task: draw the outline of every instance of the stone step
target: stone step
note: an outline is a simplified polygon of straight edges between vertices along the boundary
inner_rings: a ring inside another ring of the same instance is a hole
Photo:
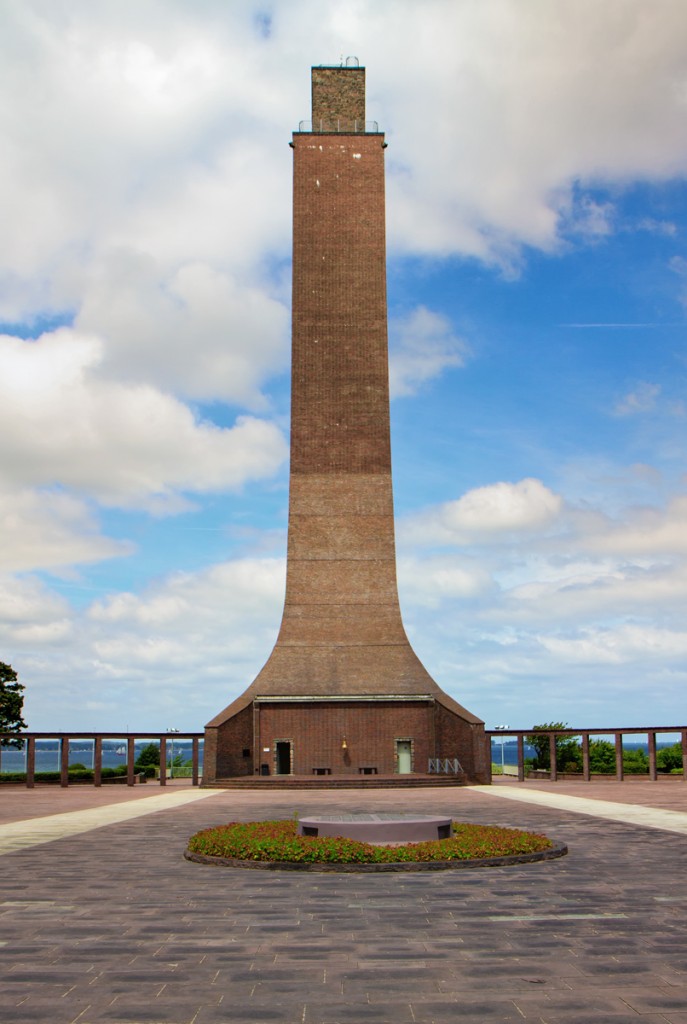
[[[411,774],[407,775],[335,776],[311,776],[297,775],[221,778],[211,783],[203,783],[203,788],[230,789],[255,789],[266,791],[281,789],[361,789],[388,788],[451,787],[466,785],[467,779],[464,773],[454,775],[427,775]]]

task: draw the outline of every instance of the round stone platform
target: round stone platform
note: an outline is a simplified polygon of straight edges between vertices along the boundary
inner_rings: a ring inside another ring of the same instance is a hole
[[[386,813],[360,813],[358,814],[314,815],[299,819],[298,831],[300,835],[309,836],[329,837],[340,836],[374,844],[400,844],[450,838],[452,833],[452,821],[451,817]]]

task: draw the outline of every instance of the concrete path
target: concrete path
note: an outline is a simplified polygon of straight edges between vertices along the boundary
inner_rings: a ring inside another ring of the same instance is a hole
[[[186,789],[181,791],[159,793],[144,800],[111,803],[101,806],[87,808],[9,822],[0,825],[0,855],[76,835],[109,825],[148,815],[157,811],[167,810],[212,796],[210,790]]]
[[[525,802],[552,808],[559,808],[596,817],[679,833],[687,836],[687,811],[670,810],[652,806],[636,805],[620,802],[560,793],[554,790],[542,791],[526,784],[517,788],[502,786],[489,786],[471,787],[488,796]],[[636,797],[651,799],[650,791],[643,789],[640,793],[635,790]],[[687,794],[684,801],[687,805]]]
[[[0,861],[0,1022],[43,1024],[247,1024],[251,1022],[290,1024],[490,1024],[496,1022],[562,1024],[687,1024],[687,844],[683,834],[598,815],[610,803],[687,813],[687,788],[673,780],[654,784],[540,785],[510,783],[456,790],[243,793],[147,788],[117,793],[78,789],[0,792],[0,837],[11,821],[38,828],[41,842],[4,855]],[[189,863],[181,856],[190,833],[223,821],[342,811],[429,811],[465,820],[530,828],[567,843],[571,853],[561,860],[509,868],[410,875],[327,875],[223,869]],[[71,813],[91,828],[49,839],[41,829]],[[110,824],[90,810],[119,815]],[[496,798],[503,790],[528,799]]]

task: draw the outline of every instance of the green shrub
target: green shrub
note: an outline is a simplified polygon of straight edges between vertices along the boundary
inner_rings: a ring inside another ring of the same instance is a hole
[[[68,774],[69,782],[80,781],[92,781],[94,777],[93,771],[88,769],[71,771],[71,768]],[[48,772],[39,772],[35,773],[35,780],[38,782],[57,782],[61,781],[61,771],[50,771]],[[25,772],[0,773],[0,782],[25,782],[27,777]]]
[[[648,755],[641,749],[635,750],[623,750],[623,771],[627,774],[648,774],[649,770],[649,764]]]

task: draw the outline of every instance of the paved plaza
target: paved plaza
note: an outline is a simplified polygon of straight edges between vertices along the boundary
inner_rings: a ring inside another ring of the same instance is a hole
[[[213,792],[175,783],[166,787],[0,788],[0,1021],[60,1024],[206,1024],[258,1022],[288,1024],[424,1024],[514,1022],[596,1024],[687,1024],[687,784],[668,777],[657,782],[523,783],[501,781],[490,788],[348,791]],[[569,845],[567,858],[516,867],[404,874],[328,874],[219,868],[183,860],[187,837],[199,828],[232,820],[289,817],[293,814],[401,810],[539,830]]]

